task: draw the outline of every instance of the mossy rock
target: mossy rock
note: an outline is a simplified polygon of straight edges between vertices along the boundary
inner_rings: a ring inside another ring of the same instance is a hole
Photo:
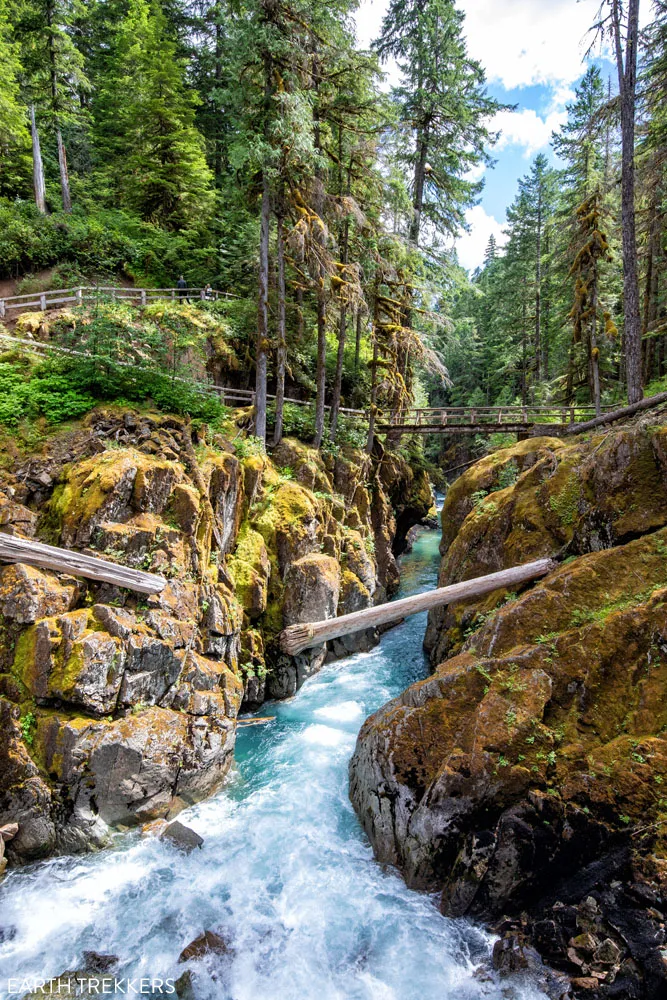
[[[536,893],[549,890],[575,856],[582,866],[595,860],[615,839],[657,823],[664,810],[663,787],[667,779],[667,528],[614,549],[587,554],[561,567],[516,600],[499,608],[465,643],[460,653],[439,665],[433,677],[415,685],[369,719],[361,733],[351,773],[352,798],[381,860],[398,864],[415,884],[445,887],[448,912],[495,913],[522,906]],[[470,871],[470,849],[476,837],[491,845],[471,895],[465,887]],[[548,801],[552,833],[543,841],[538,803]],[[511,864],[505,851],[507,823],[520,840]],[[497,866],[510,864],[511,878]],[[523,826],[511,826],[519,815]]]
[[[180,473],[180,467],[175,463],[157,460],[133,448],[110,451],[66,467],[62,479],[45,509],[45,522],[65,546],[82,548],[89,545],[95,528],[104,521],[117,521],[125,519],[133,512],[151,510],[158,513],[166,507],[171,488]]]
[[[578,437],[567,443],[544,439],[523,442],[487,457],[462,476],[452,487],[443,507],[443,558],[439,578],[441,586],[484,575],[547,556],[568,553],[574,555],[604,549],[667,525],[667,480],[660,455],[662,431],[638,426],[591,437]],[[468,615],[462,613],[462,606],[434,610],[430,615],[426,642],[434,664],[459,649],[465,635],[458,626],[489,610],[489,598],[467,602]],[[497,477],[497,470],[522,461],[525,469],[510,486],[490,492]]]
[[[236,595],[244,610],[251,619],[257,618],[266,610],[268,597],[268,585],[271,572],[271,564],[265,542],[261,534],[250,527],[249,523],[244,523],[240,530],[235,553],[228,561],[228,569],[234,581]]]

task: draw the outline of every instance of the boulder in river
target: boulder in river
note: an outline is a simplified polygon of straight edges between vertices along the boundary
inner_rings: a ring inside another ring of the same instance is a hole
[[[160,840],[166,840],[188,853],[197,848],[201,848],[204,842],[203,838],[193,830],[178,821],[174,821],[168,825],[160,835]]]
[[[234,954],[234,950],[222,936],[212,931],[207,930],[189,944],[183,950],[179,958],[179,963],[186,962],[192,960],[198,960],[210,954],[214,954],[220,956],[230,956]]]

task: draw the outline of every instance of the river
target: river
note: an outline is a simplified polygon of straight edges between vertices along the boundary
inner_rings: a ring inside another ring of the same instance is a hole
[[[0,995],[6,996],[8,978],[48,977],[81,967],[84,950],[116,954],[121,961],[116,976],[176,978],[185,967],[176,963],[182,948],[206,929],[215,930],[233,943],[234,959],[210,957],[197,965],[196,997],[229,1000],[535,1000],[543,994],[524,981],[499,982],[474,970],[488,965],[491,937],[467,922],[442,918],[432,897],[408,890],[398,874],[377,864],[348,800],[348,764],[359,728],[367,715],[428,672],[421,646],[426,616],[419,614],[387,633],[375,650],[328,665],[289,701],[264,706],[263,714],[276,720],[238,731],[236,771],[222,792],[178,817],[204,837],[204,847],[187,856],[156,839],[126,833],[113,848],[94,855],[59,858],[10,872],[0,887]],[[424,531],[402,563],[402,597],[435,585],[439,532]]]

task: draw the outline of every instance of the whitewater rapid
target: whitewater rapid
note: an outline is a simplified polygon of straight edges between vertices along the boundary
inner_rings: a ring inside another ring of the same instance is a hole
[[[0,996],[6,996],[8,978],[49,977],[80,967],[85,950],[117,955],[116,977],[178,978],[187,967],[193,970],[197,998],[223,1000],[497,1000],[536,1000],[543,995],[523,979],[499,982],[487,973],[492,938],[471,924],[441,917],[434,898],[408,890],[398,874],[377,864],[348,800],[348,764],[361,723],[371,712],[428,672],[421,646],[426,616],[419,614],[386,634],[377,649],[326,666],[288,702],[265,705],[262,713],[275,721],[239,730],[235,773],[220,794],[178,816],[204,837],[204,846],[188,856],[158,840],[125,833],[113,848],[95,855],[59,858],[10,872],[0,887]],[[438,532],[424,532],[403,562],[402,596],[433,587],[437,573]],[[183,948],[206,929],[215,930],[233,945],[233,957],[209,959],[186,967],[177,961]]]

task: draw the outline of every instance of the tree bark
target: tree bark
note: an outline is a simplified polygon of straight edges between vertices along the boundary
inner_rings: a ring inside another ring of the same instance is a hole
[[[281,633],[280,644],[282,651],[289,655],[296,655],[305,649],[339,637],[382,625],[433,608],[466,600],[504,588],[511,590],[522,584],[546,575],[558,567],[558,562],[549,558],[543,558],[526,564],[401,599],[324,621],[292,625]]]
[[[342,379],[347,327],[347,303],[342,302],[340,308],[337,357],[330,417],[329,439],[334,442],[336,437],[342,391]],[[346,265],[348,261],[349,229],[349,218],[346,217],[343,228],[343,234],[341,242],[341,262]],[[348,172],[348,194],[350,182],[350,172]]]
[[[542,269],[541,263],[542,243],[542,204],[543,190],[540,182],[538,189],[537,223],[536,238],[535,285],[535,385],[539,384],[541,371],[541,291]]]
[[[342,304],[340,310],[338,337],[338,345],[335,376],[330,417],[329,439],[334,442],[336,437],[342,391],[342,380],[344,356],[344,351],[346,342],[347,322],[347,306]]]
[[[360,305],[356,311],[355,349],[354,366],[355,375],[359,372],[360,358],[361,339],[362,331],[362,313]]]
[[[273,442],[274,447],[279,443],[282,437],[285,388],[285,374],[287,358],[286,327],[285,276],[284,235],[284,222],[281,208],[277,215],[277,285],[278,307],[277,349],[276,364],[276,409]]]
[[[543,300],[543,325],[541,341],[542,343],[542,373],[545,380],[548,380],[549,374],[549,340],[551,309],[551,276],[550,253],[550,235],[548,225],[545,229],[545,265],[544,274],[545,294]]]
[[[593,275],[592,310],[590,340],[590,357],[592,384],[591,385],[591,392],[595,408],[596,416],[600,416],[601,410],[601,398],[599,364],[599,349],[597,345],[597,334],[598,284],[597,267]]]
[[[522,370],[521,387],[522,405],[527,406],[527,391],[528,387],[527,370],[527,341],[528,337],[526,328],[527,322],[527,303],[526,299],[527,293],[525,276],[524,275],[523,284],[522,324]]]
[[[256,355],[255,412],[255,434],[264,444],[266,440],[267,405],[267,378],[269,341],[268,336],[268,300],[269,278],[269,247],[271,200],[268,174],[264,172],[262,186],[262,196],[260,230],[259,286]]]
[[[318,282],[317,293],[317,357],[315,426],[314,447],[320,448],[324,437],[326,394],[326,306],[324,283],[324,273],[322,269]]]
[[[647,251],[643,318],[642,325],[644,352],[643,362],[644,384],[648,383],[652,378],[654,358],[656,354],[656,338],[648,336],[656,322],[658,309],[659,269],[657,262],[660,254],[660,225],[658,207],[658,191],[654,189],[653,196],[651,200],[649,232]]]
[[[423,207],[423,199],[429,141],[429,129],[425,127],[417,133],[417,159],[415,165],[414,181],[413,214],[409,231],[409,239],[413,243],[418,245],[421,226],[421,218]]]
[[[33,178],[35,201],[38,209],[42,214],[46,214],[45,189],[45,185],[44,174],[39,135],[37,128],[34,105],[31,105],[30,112],[32,144],[33,160]]]
[[[217,0],[215,7],[215,68],[214,72],[217,90],[221,88],[222,84],[222,24],[223,12],[221,0]],[[222,187],[222,139],[221,135],[223,116],[219,108],[216,117],[216,133],[214,139],[214,177],[216,190]]]
[[[58,155],[60,178],[62,202],[63,212],[70,213],[72,209],[72,205],[67,162],[66,151],[63,141],[60,128],[57,128],[56,132]]]
[[[373,449],[375,436],[375,427],[377,412],[377,377],[378,355],[378,345],[376,337],[374,333],[373,338],[373,354],[371,370],[372,377],[371,388],[371,394],[369,414],[369,425],[366,451],[370,455]]]
[[[297,311],[296,320],[296,339],[298,344],[302,343],[304,338],[305,332],[304,303],[303,288],[299,283],[296,289],[296,307]]]
[[[628,402],[632,404],[640,400],[643,394],[642,376],[641,325],[636,240],[635,186],[635,116],[639,7],[639,0],[628,0],[627,31],[625,42],[625,57],[623,53],[621,21],[621,0],[612,0],[612,21],[619,82],[622,152],[621,199],[623,262],[624,274],[624,332]]]
[[[72,206],[67,163],[66,152],[61,133],[59,118],[58,93],[57,64],[53,30],[50,30],[48,37],[49,65],[51,97],[51,108],[55,125],[58,155],[61,192],[63,212],[70,213]],[[52,3],[48,2],[46,6],[46,18],[49,29],[53,27],[54,8]]]
[[[168,582],[161,576],[137,570],[97,557],[88,556],[78,552],[41,543],[35,540],[5,535],[3,532],[0,536],[0,560],[8,562],[26,564],[54,570],[62,573],[110,583],[114,585],[131,589],[146,594],[160,593]]]

